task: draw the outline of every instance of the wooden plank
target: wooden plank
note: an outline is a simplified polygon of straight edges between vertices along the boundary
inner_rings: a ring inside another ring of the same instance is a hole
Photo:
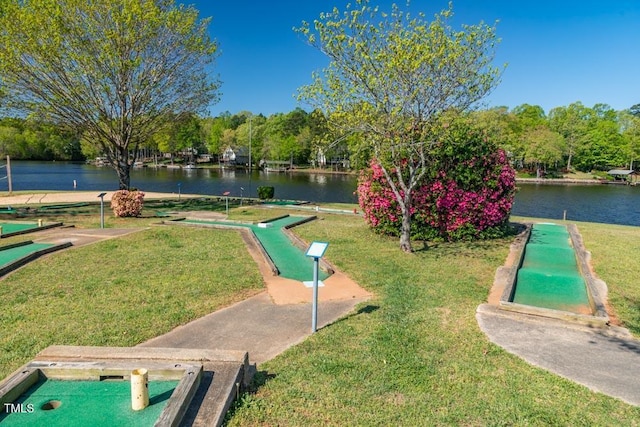
[[[154,347],[101,347],[79,346],[65,346],[56,345],[45,348],[33,360],[52,360],[63,359],[80,361],[84,360],[117,359],[125,360],[129,359],[144,360],[167,360],[179,362],[197,361],[198,362],[213,361],[236,362],[244,363],[248,356],[247,352],[240,351],[201,349],[162,348]]]
[[[98,381],[107,377],[122,377],[123,380],[129,381],[132,370],[143,367],[149,371],[149,380],[181,380],[185,371],[190,370],[201,369],[202,364],[178,364],[154,361],[113,361],[89,362],[64,362],[36,361],[32,362],[27,366],[39,369],[46,378],[72,380],[87,380]]]
[[[40,371],[36,368],[24,368],[17,372],[6,380],[0,383],[0,413],[5,410],[5,403],[12,403],[34,384],[40,379]]]
[[[188,409],[197,390],[200,385],[202,374],[202,366],[198,366],[198,370],[194,368],[185,370],[182,378],[172,394],[170,398],[155,424],[157,426],[177,426],[183,418]]]

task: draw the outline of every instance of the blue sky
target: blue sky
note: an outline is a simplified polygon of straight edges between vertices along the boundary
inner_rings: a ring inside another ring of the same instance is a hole
[[[497,32],[502,41],[497,50],[496,65],[507,63],[500,85],[484,100],[488,107],[505,106],[512,108],[525,103],[541,106],[547,113],[553,108],[579,101],[590,107],[597,103],[605,103],[619,111],[640,102],[640,0],[458,0],[453,2],[455,15],[454,24],[476,24],[482,21],[492,24],[498,19]],[[288,112],[300,105],[294,95],[300,86],[310,83],[312,72],[327,66],[327,60],[321,53],[306,44],[291,30],[305,20],[311,22],[322,12],[330,11],[334,6],[344,10],[347,0],[236,0],[232,1],[210,0],[186,1],[194,5],[204,17],[211,17],[210,34],[219,43],[220,53],[215,69],[222,83],[220,102],[211,106],[210,111],[214,116],[226,111],[233,113],[244,111],[268,115],[279,112]],[[425,12],[429,17],[448,6],[448,0],[413,0],[408,8],[412,13]],[[371,0],[370,4],[389,10],[393,1]],[[397,0],[398,4],[404,7],[406,0]]]

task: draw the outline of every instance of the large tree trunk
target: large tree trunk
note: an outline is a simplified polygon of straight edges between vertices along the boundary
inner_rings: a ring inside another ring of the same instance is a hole
[[[129,190],[130,186],[130,164],[126,161],[117,161],[114,167],[118,176],[119,184],[119,190]]]
[[[116,157],[111,159],[111,163],[117,174],[119,183],[119,190],[130,190],[130,175],[131,165],[135,162],[138,145],[136,143],[133,148],[133,158],[130,158],[129,149],[129,144],[126,144],[121,141],[117,141],[113,144],[117,147],[112,154]]]

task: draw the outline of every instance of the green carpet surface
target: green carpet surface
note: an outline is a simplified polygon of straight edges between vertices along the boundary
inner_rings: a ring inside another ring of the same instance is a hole
[[[282,228],[286,226],[305,219],[305,217],[288,216],[271,222],[272,226],[264,228],[256,224],[249,224],[233,223],[218,221],[203,221],[187,220],[191,223],[206,223],[227,226],[240,226],[250,228],[254,233],[280,272],[280,276],[290,279],[300,281],[313,281],[313,259],[306,256],[304,252],[293,244],[293,243],[284,233]],[[323,280],[327,278],[328,274],[320,269],[319,272],[319,280]]]
[[[129,381],[71,381],[46,379],[35,384],[15,403],[21,403],[19,411],[0,414],[0,425],[7,426],[85,427],[120,426],[152,426],[160,415],[179,381],[149,381],[149,395],[150,405],[143,410],[135,411],[131,408],[131,386]],[[54,409],[45,409],[49,401],[59,401],[59,406]]]
[[[6,249],[0,248],[0,266],[4,266],[21,258],[42,249],[45,249],[54,246],[54,244],[42,243],[32,243],[25,245]]]
[[[27,223],[5,222],[0,222],[0,226],[2,227],[2,234],[7,234],[30,229],[36,228],[38,227],[37,223]]]
[[[565,226],[550,224],[535,224],[532,229],[530,238],[525,248],[523,263],[517,274],[516,287],[513,302],[526,305],[579,313],[591,311],[585,282],[578,268],[575,252],[570,242],[570,236]]]

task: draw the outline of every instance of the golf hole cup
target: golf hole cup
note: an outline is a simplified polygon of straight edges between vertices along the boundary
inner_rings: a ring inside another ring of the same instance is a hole
[[[136,369],[131,372],[131,389],[132,409],[135,411],[141,410],[145,408],[149,405],[148,378],[148,370],[143,368],[141,369]]]

